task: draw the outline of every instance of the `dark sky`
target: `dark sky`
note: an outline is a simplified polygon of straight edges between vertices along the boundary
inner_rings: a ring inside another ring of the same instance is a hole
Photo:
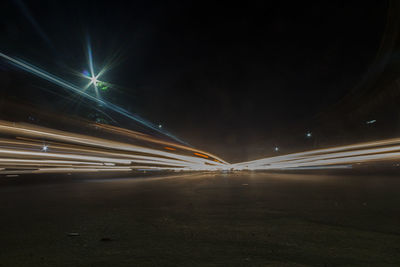
[[[280,131],[287,131],[293,125],[305,125],[296,135],[303,135],[316,115],[329,108],[338,101],[361,80],[375,56],[385,27],[387,7],[387,1],[299,1],[295,4],[285,1],[244,1],[240,3],[216,1],[209,2],[171,1],[127,1],[123,3],[115,1],[3,1],[1,24],[1,51],[36,63],[52,72],[63,75],[72,69],[81,71],[86,67],[85,48],[86,36],[90,36],[95,60],[99,69],[109,56],[119,55],[119,64],[102,78],[121,86],[122,93],[107,92],[110,99],[130,110],[156,123],[162,123],[165,128],[192,144],[233,161],[255,157],[250,148],[257,147],[261,140],[270,140],[261,149],[264,154],[272,153],[273,144],[279,145]]]

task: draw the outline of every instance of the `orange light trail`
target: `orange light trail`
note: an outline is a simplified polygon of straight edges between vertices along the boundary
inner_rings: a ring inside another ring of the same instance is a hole
[[[205,158],[209,158],[209,156],[205,155],[204,155],[200,153],[195,152],[194,155],[199,156]]]

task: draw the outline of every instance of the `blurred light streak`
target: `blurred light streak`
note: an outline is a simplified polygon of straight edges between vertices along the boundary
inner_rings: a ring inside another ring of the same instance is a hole
[[[110,172],[145,171],[213,171],[242,170],[296,170],[339,169],[350,168],[361,163],[375,163],[383,161],[400,160],[400,138],[383,140],[358,144],[328,148],[289,154],[234,164],[230,164],[209,153],[189,147],[170,143],[142,133],[107,125],[95,124],[96,131],[103,131],[112,139],[107,139],[41,127],[30,124],[0,121],[0,174],[47,173]],[[48,149],[43,149],[44,145]]]
[[[215,155],[209,153],[192,147],[178,144],[170,142],[168,142],[164,140],[157,139],[149,135],[134,131],[109,125],[101,124],[94,124],[95,128],[100,128],[112,133],[127,136],[149,142],[168,146],[172,147],[176,149],[181,149],[208,155],[216,159],[221,163],[225,164],[229,163],[220,158]]]
[[[167,152],[162,144],[166,141],[152,142],[153,138],[144,140],[150,147],[158,146],[159,149],[135,145],[130,143],[122,142],[46,128],[24,123],[14,123],[0,120],[0,134],[7,137],[0,138],[0,174],[44,173],[99,172],[147,170],[170,171],[221,170],[230,164],[215,161],[212,155],[202,152],[204,156],[210,157],[210,159],[200,158],[192,155],[193,148],[181,146],[179,151]],[[143,143],[144,134],[138,133],[134,135],[129,131],[121,129],[118,134],[129,133],[123,137],[133,140],[137,139]],[[52,149],[44,152],[43,146],[44,139],[47,147]]]
[[[206,155],[203,155],[203,154],[195,152],[194,155],[199,156],[205,158],[210,158]]]
[[[400,138],[397,138],[351,145],[345,146],[341,146],[325,149],[321,149],[273,157],[266,158],[252,161],[233,164],[231,168],[238,170],[259,170],[287,169],[322,168],[343,168],[343,166],[349,167],[355,164],[364,163],[374,163],[382,161],[391,161],[400,159]]]
[[[43,40],[47,43],[54,53],[56,53],[56,50],[53,44],[40,26],[27,7],[22,0],[14,0],[14,1],[19,7],[24,15],[29,21],[32,25],[35,30],[36,30]]]
[[[98,99],[100,96],[98,90],[97,84],[100,73],[96,75],[94,71],[94,67],[93,60],[92,52],[91,48],[90,43],[88,40],[87,46],[88,56],[88,60],[90,72],[90,76],[83,76],[91,81],[90,82],[89,84],[85,86],[85,89],[87,89],[92,83],[95,90],[96,96]]]

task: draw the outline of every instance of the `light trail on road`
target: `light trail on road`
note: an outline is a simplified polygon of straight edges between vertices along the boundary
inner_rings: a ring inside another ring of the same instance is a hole
[[[5,137],[0,139],[0,174],[63,172],[69,173],[76,172],[91,172],[147,170],[195,171],[204,170],[208,171],[225,169],[229,164],[209,153],[188,147],[157,139],[144,134],[106,125],[96,124],[97,128],[110,129],[118,133],[118,137],[122,136],[126,139],[144,141],[149,147],[141,146],[126,142],[122,142],[46,128],[24,123],[14,123],[0,120],[0,134]],[[164,149],[165,144],[176,150]]]
[[[384,161],[389,161],[400,160],[400,138],[390,139],[336,147],[309,151],[273,157],[265,158],[257,160],[233,164],[231,168],[238,170],[268,170],[291,169],[303,169],[307,168],[311,169],[336,168],[340,168],[351,167],[356,164],[373,163]]]
[[[377,141],[351,145],[334,147],[260,159],[241,163],[231,164],[216,156],[207,152],[182,145],[155,138],[146,134],[113,126],[96,123],[90,125],[97,131],[108,134],[114,138],[102,138],[41,127],[30,124],[0,121],[0,170],[0,174],[47,173],[104,172],[151,171],[215,171],[266,170],[315,169],[348,168],[358,164],[377,163],[375,162],[400,160],[400,138]]]

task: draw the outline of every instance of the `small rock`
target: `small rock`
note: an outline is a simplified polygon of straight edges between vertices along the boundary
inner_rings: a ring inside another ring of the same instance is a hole
[[[71,232],[66,234],[69,236],[80,236],[80,234],[75,232]]]
[[[99,240],[103,242],[109,242],[114,240],[108,237],[104,237]]]

